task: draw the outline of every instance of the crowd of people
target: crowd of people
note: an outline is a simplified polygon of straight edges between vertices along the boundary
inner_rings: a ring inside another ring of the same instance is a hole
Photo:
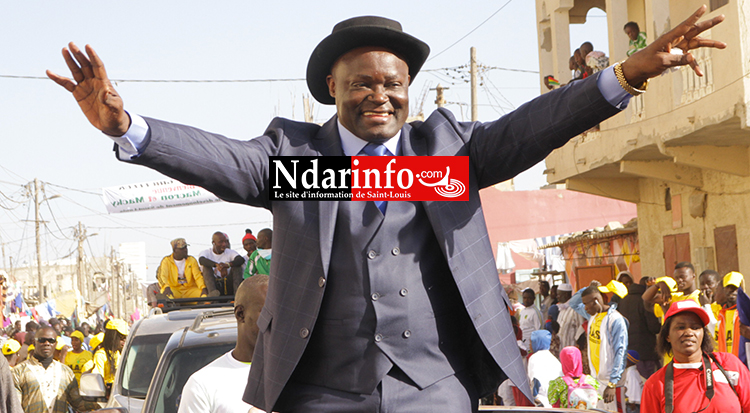
[[[228,236],[220,231],[212,234],[212,247],[201,252],[197,259],[188,254],[188,245],[184,237],[171,240],[172,254],[165,256],[157,270],[157,282],[151,286],[154,293],[148,300],[155,303],[157,293],[172,298],[196,298],[210,296],[233,296],[239,329],[238,346],[231,352],[209,366],[188,383],[195,388],[189,392],[193,397],[185,398],[183,411],[213,411],[222,409],[223,404],[245,411],[252,408],[241,399],[257,335],[257,320],[264,301],[270,272],[272,231],[266,228],[259,231],[257,238],[248,228],[241,241],[246,254],[241,255],[230,248]],[[3,355],[0,365],[0,385],[13,390],[2,394],[5,411],[27,413],[89,411],[101,408],[98,403],[86,401],[80,396],[78,387],[82,374],[91,372],[101,375],[108,391],[114,382],[124,344],[129,333],[129,324],[121,319],[108,319],[100,322],[92,329],[86,321],[74,327],[75,321],[61,316],[23,322],[18,320],[3,331],[0,345]],[[221,375],[230,374],[238,378],[236,386],[223,386],[221,392],[232,393],[234,397],[223,401],[215,397],[215,391],[207,392],[205,387],[218,382],[204,377],[212,376],[212,371],[219,371]],[[239,288],[242,281],[249,278],[255,280],[246,287]],[[205,403],[209,403],[212,408],[205,410]]]
[[[569,69],[572,73],[572,81],[581,80],[590,76],[609,67],[609,58],[604,52],[595,50],[592,42],[586,41],[580,45],[569,59]],[[626,23],[623,29],[629,40],[629,48],[626,53],[628,57],[647,46],[647,40],[646,33],[641,31],[638,23],[631,21]],[[551,75],[547,75],[544,79],[545,86],[550,90],[563,85]]]
[[[249,228],[241,240],[245,255],[231,249],[228,235],[222,232],[215,232],[212,236],[212,247],[200,252],[197,259],[188,254],[188,242],[183,238],[176,238],[170,242],[172,253],[163,258],[157,270],[157,282],[150,287],[148,301],[154,306],[160,294],[167,298],[192,298],[226,296],[232,296],[243,280],[258,274],[269,275],[272,255],[272,229],[266,228],[259,231],[257,238]]]
[[[604,285],[596,281],[574,293],[572,285],[565,283],[550,287],[548,281],[539,281],[539,294],[530,288],[523,290],[521,303],[516,303],[514,323],[520,352],[525,356],[529,381],[534,400],[529,400],[509,382],[503,383],[497,391],[504,405],[537,405],[549,407],[600,408],[615,412],[664,411],[750,411],[750,380],[744,343],[750,341],[750,298],[743,292],[744,277],[736,271],[721,276],[715,270],[705,270],[697,277],[692,263],[682,262],[676,265],[673,275],[658,278],[642,277],[636,282],[629,272],[621,272],[616,279]]]
[[[14,390],[0,393],[5,411],[30,413],[84,411],[100,409],[99,403],[85,401],[79,394],[78,387],[82,373],[99,373],[107,386],[111,387],[115,372],[119,366],[120,354],[129,332],[129,324],[122,319],[109,319],[99,323],[92,329],[86,321],[74,328],[72,320],[62,317],[52,317],[47,320],[29,321],[23,325],[20,319],[3,332],[1,349],[4,357],[0,363],[0,387]]]

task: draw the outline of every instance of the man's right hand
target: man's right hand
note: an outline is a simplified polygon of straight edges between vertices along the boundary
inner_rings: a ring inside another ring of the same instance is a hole
[[[85,45],[86,53],[85,55],[75,44],[71,42],[69,48],[63,48],[62,53],[73,79],[60,76],[49,70],[46,73],[48,77],[72,93],[84,114],[92,125],[106,134],[113,136],[121,136],[125,134],[131,125],[129,115],[125,112],[122,99],[115,90],[108,78],[103,63],[94,50],[90,45]]]

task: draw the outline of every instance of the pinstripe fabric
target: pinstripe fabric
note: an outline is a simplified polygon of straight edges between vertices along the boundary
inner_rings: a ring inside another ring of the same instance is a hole
[[[266,208],[274,213],[274,262],[266,303],[258,322],[261,331],[245,396],[248,403],[270,411],[302,354],[315,323],[324,291],[336,218],[337,201],[269,201],[269,155],[297,156],[342,155],[335,117],[321,127],[278,118],[273,120],[263,135],[249,141],[237,141],[189,127],[148,119],[149,129],[148,145],[134,162],[148,166],[185,183],[207,188],[224,200]],[[480,189],[510,178],[540,161],[553,149],[619,111],[602,97],[596,84],[598,75],[541,96],[494,122],[458,123],[449,111],[440,109],[423,122],[408,123],[402,130],[402,150],[404,155],[470,156],[469,202],[424,202],[424,207],[467,310],[481,341],[467,344],[476,346],[483,358],[477,360],[474,371],[490,391],[499,379],[497,365],[522,389],[529,389],[506,307],[508,300],[499,282],[478,193]]]

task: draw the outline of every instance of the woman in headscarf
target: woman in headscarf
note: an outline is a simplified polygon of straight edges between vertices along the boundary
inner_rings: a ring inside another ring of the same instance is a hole
[[[536,330],[531,333],[530,340],[532,354],[528,361],[528,373],[529,381],[532,387],[532,394],[537,405],[541,405],[545,407],[551,407],[547,396],[547,392],[550,381],[562,374],[561,364],[553,354],[549,351],[551,339],[551,333],[547,330]]]
[[[560,363],[562,367],[562,376],[555,379],[549,383],[548,394],[548,398],[552,407],[577,407],[578,403],[573,404],[568,398],[569,390],[573,387],[585,388],[587,384],[597,392],[600,385],[598,381],[591,376],[583,374],[582,356],[580,351],[577,347],[571,346],[563,348],[560,353]],[[598,398],[598,392],[596,397]]]

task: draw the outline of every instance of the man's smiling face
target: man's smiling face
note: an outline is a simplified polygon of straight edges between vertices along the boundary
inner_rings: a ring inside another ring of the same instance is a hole
[[[369,142],[382,142],[396,135],[404,124],[408,116],[408,88],[410,80],[407,63],[387,49],[376,47],[365,47],[352,50],[341,56],[333,66],[332,74],[327,77],[330,95],[335,98],[339,120],[344,127],[358,137]]]

